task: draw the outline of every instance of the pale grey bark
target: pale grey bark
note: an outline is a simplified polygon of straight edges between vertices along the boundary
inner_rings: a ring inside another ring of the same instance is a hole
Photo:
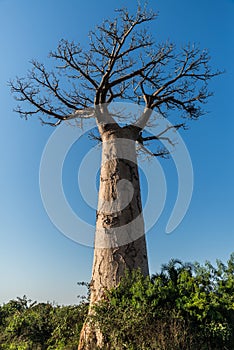
[[[140,186],[135,141],[137,133],[131,132],[130,128],[117,129],[106,132],[102,135],[103,144],[102,155],[102,161],[100,177],[99,199],[96,222],[96,229],[95,246],[91,288],[90,313],[92,313],[92,306],[104,297],[105,291],[117,286],[126,269],[131,271],[139,268],[145,277],[149,273],[147,255],[141,199]],[[97,345],[102,347],[102,336],[98,328],[93,329],[86,323],[83,328],[80,339],[79,350],[92,349]]]

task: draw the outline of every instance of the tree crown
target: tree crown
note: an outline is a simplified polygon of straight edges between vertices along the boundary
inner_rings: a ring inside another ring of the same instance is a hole
[[[63,39],[59,43],[57,49],[50,53],[50,57],[59,63],[55,66],[54,71],[48,71],[45,66],[35,60],[31,61],[32,68],[26,78],[18,78],[10,82],[11,90],[19,102],[25,102],[24,108],[20,105],[15,110],[23,117],[38,115],[42,123],[55,126],[64,121],[75,117],[81,120],[92,117],[96,117],[100,133],[104,130],[106,125],[111,124],[118,125],[115,119],[106,112],[108,108],[104,108],[105,116],[100,111],[100,106],[108,106],[111,102],[120,101],[134,102],[144,107],[144,113],[132,123],[140,133],[149,121],[153,110],[166,117],[169,111],[177,110],[181,113],[181,117],[188,119],[197,119],[204,113],[202,106],[211,95],[207,88],[209,80],[221,72],[212,70],[209,64],[210,58],[207,50],[201,50],[195,45],[189,44],[178,51],[175,45],[169,42],[158,44],[144,25],[155,20],[157,16],[153,11],[139,5],[135,14],[131,15],[127,9],[121,9],[117,11],[118,16],[114,19],[106,20],[89,33],[89,50],[82,49],[80,45]],[[139,137],[140,144],[153,139]],[[176,129],[185,127],[185,122],[174,125]],[[154,139],[159,140],[162,134]]]

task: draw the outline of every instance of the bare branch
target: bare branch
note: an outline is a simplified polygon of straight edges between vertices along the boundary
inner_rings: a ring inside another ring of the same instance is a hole
[[[181,124],[174,125],[170,125],[167,127],[162,131],[159,134],[151,136],[146,137],[142,137],[142,136],[140,133],[138,140],[138,142],[143,143],[147,141],[157,140],[161,140],[166,138],[162,135],[164,135],[170,130],[174,129],[175,130],[179,130],[181,128],[185,130],[186,130],[186,126],[185,123],[181,123]]]
[[[83,66],[87,68],[87,66],[88,66],[86,61],[83,62],[75,59],[77,55],[81,55],[82,51],[79,47],[72,42],[71,43],[67,42],[69,41],[61,40],[57,49],[57,51],[53,52],[50,53],[50,57],[60,60],[66,64],[64,67],[66,68],[69,67],[79,72],[82,77],[92,84],[95,89],[98,87],[98,83],[90,76],[88,71],[86,71],[81,67]]]
[[[170,156],[170,152],[165,148],[158,148],[157,152],[153,152],[148,149],[147,147],[142,144],[140,144],[140,147],[143,152],[151,157],[160,157],[166,159],[168,159]]]
[[[57,126],[63,121],[76,117],[82,121],[86,118],[96,118],[100,134],[112,127],[117,130],[119,126],[112,115],[108,110],[108,104],[117,101],[124,101],[137,103],[144,107],[143,113],[136,121],[132,121],[132,126],[136,128],[140,134],[151,119],[152,111],[156,110],[166,118],[170,112],[178,111],[176,116],[194,120],[204,114],[202,107],[211,95],[207,88],[209,80],[222,72],[212,70],[209,64],[210,60],[207,50],[200,50],[196,45],[190,45],[178,50],[175,45],[168,42],[156,45],[154,39],[145,25],[149,25],[157,16],[154,12],[138,6],[136,13],[132,15],[127,9],[118,10],[116,18],[106,20],[89,33],[89,48],[85,50],[81,48],[79,44],[65,40],[60,41],[56,50],[50,53],[50,58],[56,60],[56,65],[52,71],[48,71],[44,65],[34,60],[31,62],[32,68],[25,80],[17,77],[15,81],[10,82],[11,90],[20,104],[16,109],[19,114],[26,118],[37,115],[43,124]],[[165,131],[153,137],[156,141],[160,140],[169,141]],[[153,141],[152,137],[138,139],[141,143]],[[185,123],[176,123],[175,128],[185,128]]]

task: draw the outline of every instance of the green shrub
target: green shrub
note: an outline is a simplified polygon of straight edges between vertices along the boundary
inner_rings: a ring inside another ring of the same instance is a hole
[[[164,265],[161,272],[151,278],[144,278],[139,271],[128,272],[117,288],[107,292],[105,300],[94,307],[95,312],[91,319],[95,326],[99,327],[105,339],[106,349],[122,349],[143,350],[147,349],[168,350],[217,350],[234,348],[234,331],[233,327],[234,313],[234,255],[232,255],[226,266],[218,261],[216,269],[208,262],[203,266],[197,263],[193,264],[184,264],[178,260],[171,260],[168,265]]]
[[[16,301],[12,300],[8,303],[0,307],[0,350],[60,350],[64,349],[69,350],[77,349],[78,340],[80,331],[87,313],[87,306],[84,302],[76,306],[56,306],[49,303],[33,303],[24,296]]]
[[[178,260],[171,260],[167,265],[163,265],[161,271],[151,277],[144,278],[139,271],[127,272],[118,287],[106,292],[105,299],[94,307],[94,311],[90,319],[94,327],[99,327],[103,335],[105,342],[104,350],[234,350],[234,255],[233,253],[226,265],[218,260],[215,267],[208,262],[203,266],[198,263],[190,264],[185,264]],[[87,316],[88,306],[87,301],[75,306],[58,306],[47,303],[38,303],[30,301],[24,296],[0,306],[0,350],[76,350],[82,325]]]

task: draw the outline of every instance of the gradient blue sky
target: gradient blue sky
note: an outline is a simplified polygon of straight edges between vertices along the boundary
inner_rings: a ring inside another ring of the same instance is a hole
[[[56,47],[59,39],[64,38],[77,41],[84,45],[87,43],[87,33],[94,25],[113,14],[113,9],[128,5],[133,10],[136,2],[96,0],[83,1],[77,0],[62,1],[58,0],[0,0],[0,111],[1,117],[0,140],[0,292],[0,304],[18,296],[25,294],[33,300],[50,301],[66,304],[78,302],[77,295],[80,291],[75,282],[80,281],[90,281],[93,250],[75,243],[64,236],[53,226],[42,205],[39,186],[39,165],[43,149],[53,129],[49,127],[42,127],[37,119],[25,121],[12,112],[15,104],[6,82],[17,75],[22,76],[26,74],[30,59],[35,58],[43,62],[47,60],[48,52]],[[151,0],[148,5],[160,13],[153,27],[155,36],[160,40],[170,39],[180,46],[188,42],[198,42],[202,48],[208,48],[212,57],[212,66],[226,70],[225,74],[215,79],[210,87],[215,93],[206,107],[210,112],[198,122],[194,122],[190,129],[182,134],[190,153],[194,167],[195,181],[193,197],[188,213],[178,228],[170,235],[165,235],[165,228],[176,197],[177,187],[176,174],[172,161],[162,161],[162,165],[168,182],[168,195],[165,208],[158,222],[147,235],[148,250],[151,274],[159,269],[160,265],[173,257],[188,261],[196,260],[203,262],[207,259],[214,262],[216,258],[226,261],[234,248],[234,223],[233,206],[234,188],[233,184],[234,172],[233,162],[234,158],[233,136],[234,132],[233,106],[234,92],[234,0],[199,0],[195,1]],[[66,182],[67,193],[74,193],[72,185],[76,184],[77,168],[75,154],[72,154],[71,182]],[[79,195],[70,197],[71,204],[82,210]]]

